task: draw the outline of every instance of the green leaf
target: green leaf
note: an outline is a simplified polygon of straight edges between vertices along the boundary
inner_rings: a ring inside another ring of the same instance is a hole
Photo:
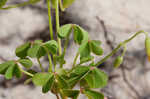
[[[67,82],[62,76],[58,75],[56,75],[56,78],[58,82],[57,81],[59,88],[65,89],[69,88],[69,86]]]
[[[103,94],[96,91],[90,90],[91,89],[86,89],[85,91],[84,89],[84,93],[88,98],[89,99],[104,99],[104,95]]]
[[[84,42],[86,43],[81,44],[79,48],[80,57],[80,61],[83,59],[81,58],[88,57],[90,56],[90,47],[88,43],[89,42]]]
[[[86,57],[82,57],[80,60],[80,64],[93,60],[95,58],[92,56],[88,56]]]
[[[98,55],[102,55],[103,54],[103,50],[100,46],[101,43],[97,41],[93,40],[89,42],[91,50],[94,54]]]
[[[88,36],[88,31],[87,33],[84,29],[77,25],[74,25],[73,29],[74,27],[74,39],[75,43],[81,44],[88,41],[89,37]]]
[[[66,75],[67,73],[67,71],[65,70],[66,69],[60,68],[56,70],[56,73],[60,75]]]
[[[81,80],[88,74],[90,70],[89,71],[89,67],[83,66],[76,66],[72,71],[70,74],[70,77],[67,81],[70,87],[73,88],[76,84],[77,83]]]
[[[13,74],[15,76],[18,78],[21,78],[22,76],[21,70],[20,69],[18,65],[16,63],[15,66]]]
[[[33,64],[31,60],[29,59],[20,59],[19,62],[21,64],[26,68],[28,68],[32,67]]]
[[[12,66],[16,63],[13,61],[7,61],[7,62],[0,64],[0,74],[4,74],[9,67],[10,66]]]
[[[46,53],[44,49],[41,45],[40,43],[34,43],[32,47],[32,49],[31,47],[28,51],[28,56],[32,57],[33,58],[39,58],[45,55]]]
[[[0,0],[0,8],[1,8],[6,4],[7,0]]]
[[[47,93],[50,89],[51,91],[52,86],[54,82],[54,75],[52,75],[47,82],[42,88],[42,92],[45,93]]]
[[[21,58],[25,58],[27,56],[27,52],[31,45],[31,43],[29,42],[26,43],[16,48],[16,52],[15,50],[16,56],[17,56]]]
[[[114,61],[114,63],[113,63],[115,68],[117,68],[121,65],[123,61],[123,57],[122,56],[118,56]]]
[[[37,86],[41,86],[45,85],[52,76],[52,74],[50,73],[38,73],[34,75],[32,79],[33,83]]]
[[[90,88],[102,88],[106,86],[107,85],[108,77],[106,73],[96,68],[94,68],[90,73],[86,75],[85,79],[87,82]]]
[[[78,90],[65,89],[63,89],[63,93],[64,95],[73,99],[77,99],[79,95],[80,91]]]
[[[53,61],[56,66],[57,63],[64,64],[67,62],[64,60],[64,56],[62,55],[59,56],[55,55],[54,55]]]
[[[74,39],[75,43],[81,44],[83,39],[83,35],[81,30],[78,26],[74,26]]]
[[[42,45],[49,51],[49,52],[53,54],[57,54],[58,44],[55,40],[51,40],[49,41],[48,41]]]
[[[63,38],[67,37],[70,33],[72,29],[72,24],[68,24],[61,26],[58,32],[58,36],[61,38]]]
[[[5,78],[7,79],[11,79],[13,77],[13,73],[15,66],[15,65],[11,66],[10,66],[7,70],[5,74]]]
[[[66,8],[68,8],[71,4],[72,6],[72,3],[76,0],[63,0],[63,7]]]
[[[72,71],[70,75],[73,76],[71,75],[75,75],[79,76],[83,75],[89,71],[89,67],[85,66],[76,66]]]

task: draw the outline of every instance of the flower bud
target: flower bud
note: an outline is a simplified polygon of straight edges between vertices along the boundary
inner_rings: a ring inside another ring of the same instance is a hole
[[[114,67],[117,68],[121,65],[123,61],[123,57],[122,56],[118,56],[115,60],[114,63]]]
[[[147,36],[145,40],[145,45],[146,53],[148,57],[149,62],[150,60],[150,37]]]

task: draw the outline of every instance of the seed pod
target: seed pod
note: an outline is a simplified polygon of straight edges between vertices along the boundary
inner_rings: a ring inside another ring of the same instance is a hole
[[[114,67],[117,68],[121,65],[123,61],[123,57],[122,56],[118,56],[115,60],[114,63]]]
[[[149,62],[150,60],[150,37],[147,36],[145,40],[145,47],[148,58]]]

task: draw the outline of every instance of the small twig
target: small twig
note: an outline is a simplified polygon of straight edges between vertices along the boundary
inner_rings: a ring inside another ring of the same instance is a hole
[[[60,99],[58,94],[55,94],[57,98],[58,99]]]
[[[140,94],[139,93],[132,84],[131,85],[127,78],[125,70],[124,66],[125,68],[124,64],[122,64],[121,69],[124,82],[127,84],[130,89],[131,90],[135,93],[137,97],[140,97]]]
[[[103,20],[101,20],[97,15],[96,18],[99,22],[104,32],[104,36],[106,40],[106,42],[113,51],[114,47],[112,42],[109,38],[108,36],[108,32],[105,24]]]

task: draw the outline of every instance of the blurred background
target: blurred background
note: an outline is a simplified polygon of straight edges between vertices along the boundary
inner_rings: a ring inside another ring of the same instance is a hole
[[[61,25],[68,23],[78,24],[88,31],[91,38],[97,40],[101,40],[104,51],[104,55],[101,57],[97,57],[96,60],[99,60],[110,52],[116,47],[118,43],[128,38],[136,32],[140,30],[143,30],[150,33],[150,0],[76,0],[74,4],[64,12],[60,12],[60,21]],[[144,47],[144,35],[140,35],[131,42],[127,44],[127,52],[124,59],[125,60],[121,67],[117,69],[113,69],[112,63],[114,59],[121,51],[112,57],[106,62],[97,68],[100,68],[107,72],[109,76],[109,82],[107,87],[103,89],[98,89],[102,92],[110,99],[150,99],[150,64],[147,59]],[[15,59],[15,49],[18,45],[22,44],[27,41],[31,40],[41,39],[45,41],[49,39],[48,20],[47,10],[45,0],[42,0],[41,2],[35,5],[31,5],[23,7],[4,11],[0,9],[0,63],[1,63],[7,60]],[[55,99],[55,96],[51,95],[50,93],[46,94],[42,94],[41,89],[32,85],[24,85],[23,82],[26,78],[9,80],[4,79],[3,76],[0,76],[0,99]],[[74,57],[77,50],[74,46],[75,45],[71,39],[68,49],[66,57],[65,57],[68,63],[64,66],[69,67],[72,63],[72,58]],[[20,3],[27,0],[8,0],[10,5]],[[47,58],[43,58],[42,60],[46,68],[48,65]],[[34,67],[38,70],[36,62]],[[80,99],[85,99],[82,95]],[[52,10],[53,15],[56,13]],[[55,22],[53,16],[53,22]]]

